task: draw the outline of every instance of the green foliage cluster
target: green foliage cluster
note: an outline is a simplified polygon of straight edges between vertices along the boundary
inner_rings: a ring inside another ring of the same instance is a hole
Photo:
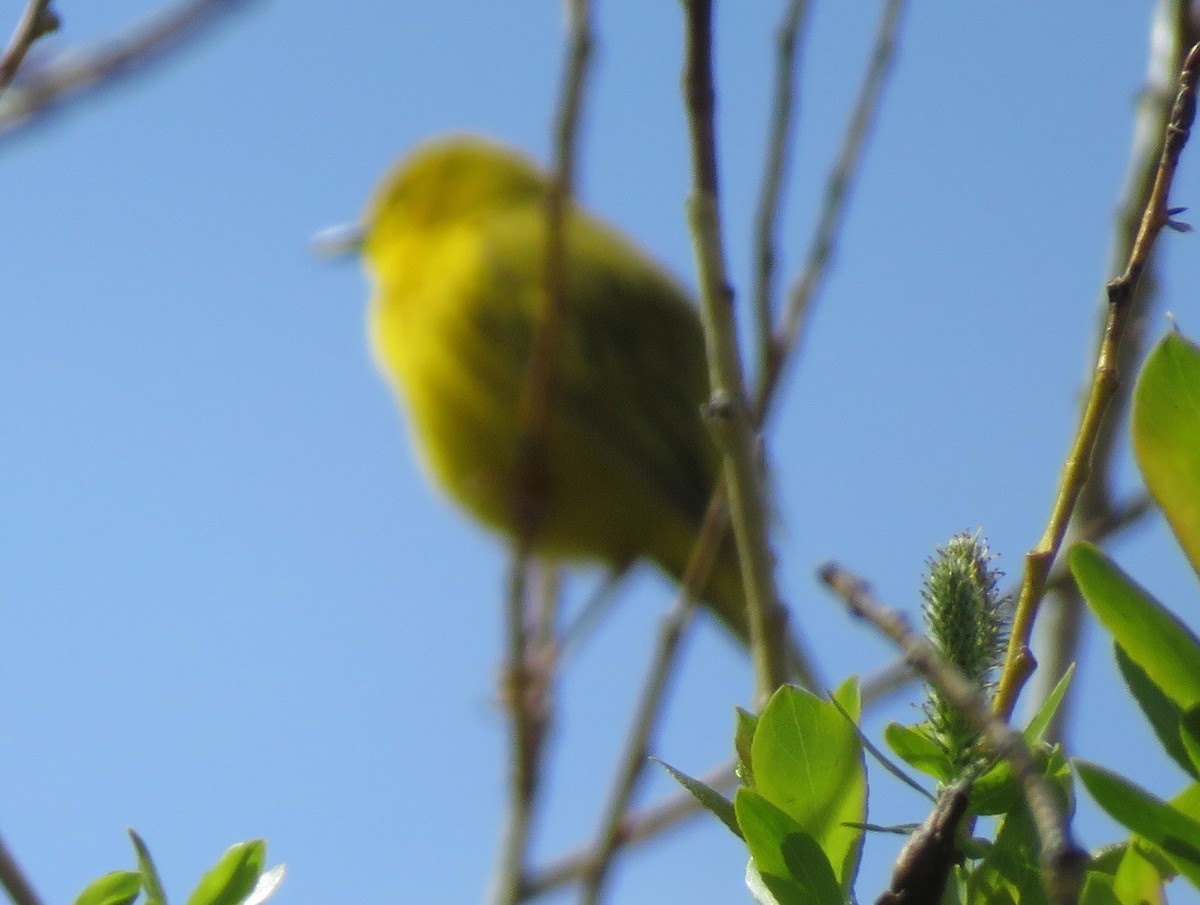
[[[887,828],[866,824],[867,777],[862,750],[870,750],[893,774],[904,775],[859,734],[857,685],[850,679],[827,702],[797,688],[780,688],[759,716],[739,711],[735,740],[741,783],[732,801],[672,769],[672,773],[747,844],[747,884],[761,905],[836,905],[856,901],[853,885],[867,832],[908,832],[911,838],[880,905],[939,901],[943,905],[1048,905],[1061,899],[1047,879],[1038,827],[1012,764],[987,751],[948,702],[931,693],[922,724],[886,726],[884,738],[895,757],[936,782],[935,807],[925,824]],[[1068,672],[1021,734],[1068,823],[1074,811],[1074,778],[1131,835],[1088,856],[1077,900],[1085,905],[1136,905],[1165,903],[1165,886],[1178,877],[1200,890],[1200,641],[1189,627],[1091,544],[1076,544],[1067,562],[1093,614],[1111,635],[1118,668],[1162,747],[1181,769],[1184,785],[1168,802],[1158,798],[1128,779],[1086,760],[1070,758],[1043,737],[1064,696],[1073,672]],[[1150,354],[1134,392],[1133,440],[1140,471],[1193,567],[1200,573],[1200,348],[1172,332]],[[986,545],[980,538],[959,534],[934,556],[924,589],[927,623],[934,646],[986,695],[1005,631]]]
[[[187,905],[262,905],[273,896],[283,879],[284,869],[282,865],[265,870],[266,844],[264,840],[254,840],[233,845],[202,878],[187,900]],[[137,870],[118,870],[105,874],[88,885],[75,900],[74,905],[167,905],[168,900],[161,880],[145,843],[134,831],[129,830],[138,863]]]

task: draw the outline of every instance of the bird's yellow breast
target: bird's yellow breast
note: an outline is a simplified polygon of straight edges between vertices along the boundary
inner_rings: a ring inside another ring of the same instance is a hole
[[[680,287],[630,241],[578,207],[569,205],[564,226],[566,287],[564,319],[553,372],[536,501],[518,501],[518,458],[526,426],[521,410],[532,339],[546,305],[546,175],[518,153],[475,139],[448,139],[415,152],[384,180],[368,213],[364,253],[374,286],[369,327],[376,360],[407,408],[415,449],[433,479],[480,521],[512,537],[517,531],[517,512],[538,511],[535,547],[553,557],[599,560],[620,568],[644,557],[678,579],[682,575],[717,474],[717,457],[698,414],[706,386],[703,343],[697,315]],[[708,599],[735,633],[745,636],[736,561],[731,549],[722,554]]]

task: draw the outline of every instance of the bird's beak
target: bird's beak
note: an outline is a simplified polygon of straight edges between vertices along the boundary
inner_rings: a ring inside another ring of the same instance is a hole
[[[310,241],[310,248],[315,255],[323,259],[329,260],[360,254],[365,240],[365,228],[360,224],[340,224],[320,230]]]

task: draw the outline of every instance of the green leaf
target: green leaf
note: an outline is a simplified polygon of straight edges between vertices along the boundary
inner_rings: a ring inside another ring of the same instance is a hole
[[[1123,777],[1090,763],[1077,759],[1073,761],[1077,773],[1094,800],[1113,818],[1141,837],[1156,845],[1193,884],[1200,888],[1200,822],[1173,806],[1155,797]]]
[[[146,845],[139,835],[131,828],[127,830],[134,847],[142,879],[142,884],[147,896],[145,905],[166,905],[167,899],[159,874]]]
[[[826,854],[845,893],[850,893],[861,854],[862,830],[847,824],[862,824],[866,813],[866,774],[862,750],[855,729],[833,704],[801,689],[785,686],[775,692],[760,716],[752,745],[756,792],[796,820],[800,829],[814,838]]]
[[[188,905],[240,905],[254,889],[262,869],[265,858],[266,844],[264,840],[254,840],[249,842],[237,843],[228,850],[211,870],[205,874],[188,901]]]
[[[678,782],[697,799],[699,803],[721,820],[735,835],[742,839],[742,833],[738,824],[733,803],[719,792],[701,781],[693,778],[660,759],[650,758],[659,763]]]
[[[93,881],[84,889],[74,901],[74,905],[129,905],[137,899],[142,889],[142,875],[136,871],[119,870],[108,873]]]
[[[927,725],[907,726],[893,721],[884,728],[884,738],[894,754],[914,768],[943,782],[951,781],[955,768],[940,745],[929,735]]]
[[[1046,730],[1056,714],[1068,689],[1075,670],[1075,664],[1071,664],[1041,706],[1024,731],[1024,737],[1027,744],[1032,745],[1042,741]]]
[[[1079,905],[1123,905],[1113,889],[1113,879],[1105,874],[1089,870],[1085,875],[1084,882],[1079,895]]]
[[[831,697],[856,724],[861,720],[861,692],[857,676],[850,676],[833,693]]]
[[[993,816],[1008,813],[1022,799],[1022,793],[1009,762],[1004,759],[999,759],[976,781],[971,791],[970,814],[984,816]]]
[[[814,838],[803,830],[793,818],[754,790],[743,787],[736,792],[735,805],[737,817],[760,879],[780,905],[838,905],[842,900],[842,892],[826,853]]]
[[[751,750],[753,737],[758,723],[758,717],[745,709],[736,707],[735,749],[738,759],[737,773],[742,782],[750,787],[754,786],[753,768]]]
[[[1194,706],[1182,715],[1180,723],[1180,739],[1187,757],[1194,769],[1193,775],[1200,779],[1200,706]]]
[[[983,862],[971,874],[968,887],[970,894],[968,898],[971,903],[1013,902],[1022,905],[1048,905],[1040,867],[1038,834],[1023,798],[1001,820],[992,846]]]
[[[1099,549],[1087,543],[1073,545],[1068,557],[1070,567],[1090,608],[1129,656],[1165,694],[1184,710],[1200,703],[1200,643],[1187,627],[1123,572]]]
[[[1142,905],[1147,902],[1156,905],[1165,905],[1163,886],[1166,878],[1162,877],[1152,861],[1144,854],[1139,843],[1132,842],[1127,846],[1114,876],[1113,889],[1121,905]]]
[[[1200,574],[1200,348],[1173,331],[1161,341],[1149,355],[1133,391],[1132,422],[1132,444],[1137,461],[1148,489],[1163,511],[1171,528],[1193,567]]]
[[[1161,745],[1168,755],[1194,778],[1200,778],[1200,773],[1189,756],[1181,735],[1183,714],[1182,708],[1166,695],[1158,685],[1153,682],[1142,668],[1132,661],[1120,644],[1114,642],[1114,653],[1119,670],[1132,695],[1149,722]]]

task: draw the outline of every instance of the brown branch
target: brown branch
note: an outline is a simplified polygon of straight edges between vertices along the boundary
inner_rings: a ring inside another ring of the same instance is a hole
[[[57,14],[51,9],[50,0],[29,0],[25,10],[15,29],[8,45],[0,57],[0,95],[10,85],[30,48],[41,37],[58,29],[61,23]]]
[[[907,0],[887,0],[882,12],[869,62],[844,136],[826,185],[825,197],[804,267],[789,291],[786,307],[777,326],[760,375],[754,411],[758,423],[764,421],[776,392],[777,385],[788,362],[795,357],[810,310],[812,301],[823,282],[833,258],[835,243],[846,215],[849,191],[856,182],[867,138],[878,117],[884,88],[892,69],[899,30]]]
[[[1156,237],[1171,222],[1167,202],[1168,192],[1196,112],[1195,85],[1200,64],[1200,43],[1190,49],[1179,79],[1179,89],[1165,135],[1157,173],[1124,272],[1107,286],[1109,312],[1096,360],[1094,377],[1075,440],[1065,463],[1058,492],[1041,541],[1026,556],[1021,593],[1014,616],[1009,645],[995,700],[995,710],[1004,720],[1011,716],[1017,697],[1035,666],[1029,644],[1031,633],[1053,564],[1063,541],[1072,512],[1089,472],[1091,456],[1104,414],[1118,387],[1118,354],[1139,277],[1146,267]]]
[[[785,180],[785,169],[790,153],[796,118],[795,90],[797,47],[803,35],[809,7],[808,0],[791,0],[776,34],[777,49],[773,100],[767,153],[755,220],[755,260],[756,268],[752,307],[755,315],[760,368],[765,368],[772,355],[772,323],[775,304],[775,268],[777,253],[775,245],[780,204]]]
[[[42,905],[42,901],[33,888],[5,843],[0,838],[0,885],[7,893],[13,905]]]
[[[189,0],[171,8],[159,11],[121,33],[106,39],[91,47],[61,54],[12,86],[0,107],[0,137],[6,137],[44,118],[70,101],[77,100],[92,91],[112,85],[121,78],[136,72],[192,39],[204,28],[216,22],[226,14],[249,5],[254,0]]]
[[[498,905],[514,905],[523,899],[528,847],[541,776],[542,754],[550,720],[550,689],[554,667],[552,647],[541,646],[531,654],[526,620],[527,574],[544,514],[548,420],[566,308],[567,267],[566,224],[574,185],[575,151],[585,79],[592,46],[589,0],[568,0],[568,35],[566,59],[554,128],[555,169],[546,201],[545,307],[534,327],[531,352],[520,404],[520,429],[516,485],[513,501],[517,540],[512,562],[506,605],[507,663],[511,711],[511,787],[508,816],[493,884],[492,901]],[[553,627],[544,625],[534,630],[535,636],[553,637]],[[552,615],[555,607],[547,601],[541,612]]]
[[[978,687],[974,685],[952,664],[941,656],[924,636],[911,631],[903,615],[878,603],[864,581],[834,563],[828,563],[819,570],[819,579],[844,602],[851,614],[866,620],[901,649],[906,659],[980,734],[992,751],[1008,760],[1019,782],[1041,843],[1041,860],[1046,886],[1052,901],[1061,905],[1075,905],[1089,856],[1075,843],[1070,830],[1069,817],[1060,806],[1051,785],[1039,770],[1021,734],[1010,727],[991,708]]]
[[[1159,0],[1152,25],[1147,83],[1138,97],[1128,175],[1118,204],[1110,255],[1109,273],[1123,266],[1129,255],[1157,172],[1160,156],[1160,137],[1168,124],[1174,98],[1174,84],[1188,48],[1200,38],[1200,34],[1192,17],[1190,0]],[[1123,382],[1103,417],[1092,455],[1091,472],[1081,491],[1064,544],[1068,547],[1077,540],[1094,540],[1087,527],[1112,517],[1115,461],[1125,436],[1132,382]],[[1039,666],[1035,678],[1034,701],[1044,701],[1076,658],[1086,606],[1072,582],[1055,589],[1053,576],[1047,592],[1055,594],[1057,605],[1047,609],[1036,632]],[[1147,325],[1154,321],[1149,315],[1158,299],[1155,253],[1143,272],[1132,301],[1128,325],[1118,353],[1118,374],[1133,373],[1144,354]],[[1076,699],[1076,689],[1072,685],[1047,731],[1048,739],[1062,738]],[[1108,313],[1107,297],[1100,304],[1100,329]]]

